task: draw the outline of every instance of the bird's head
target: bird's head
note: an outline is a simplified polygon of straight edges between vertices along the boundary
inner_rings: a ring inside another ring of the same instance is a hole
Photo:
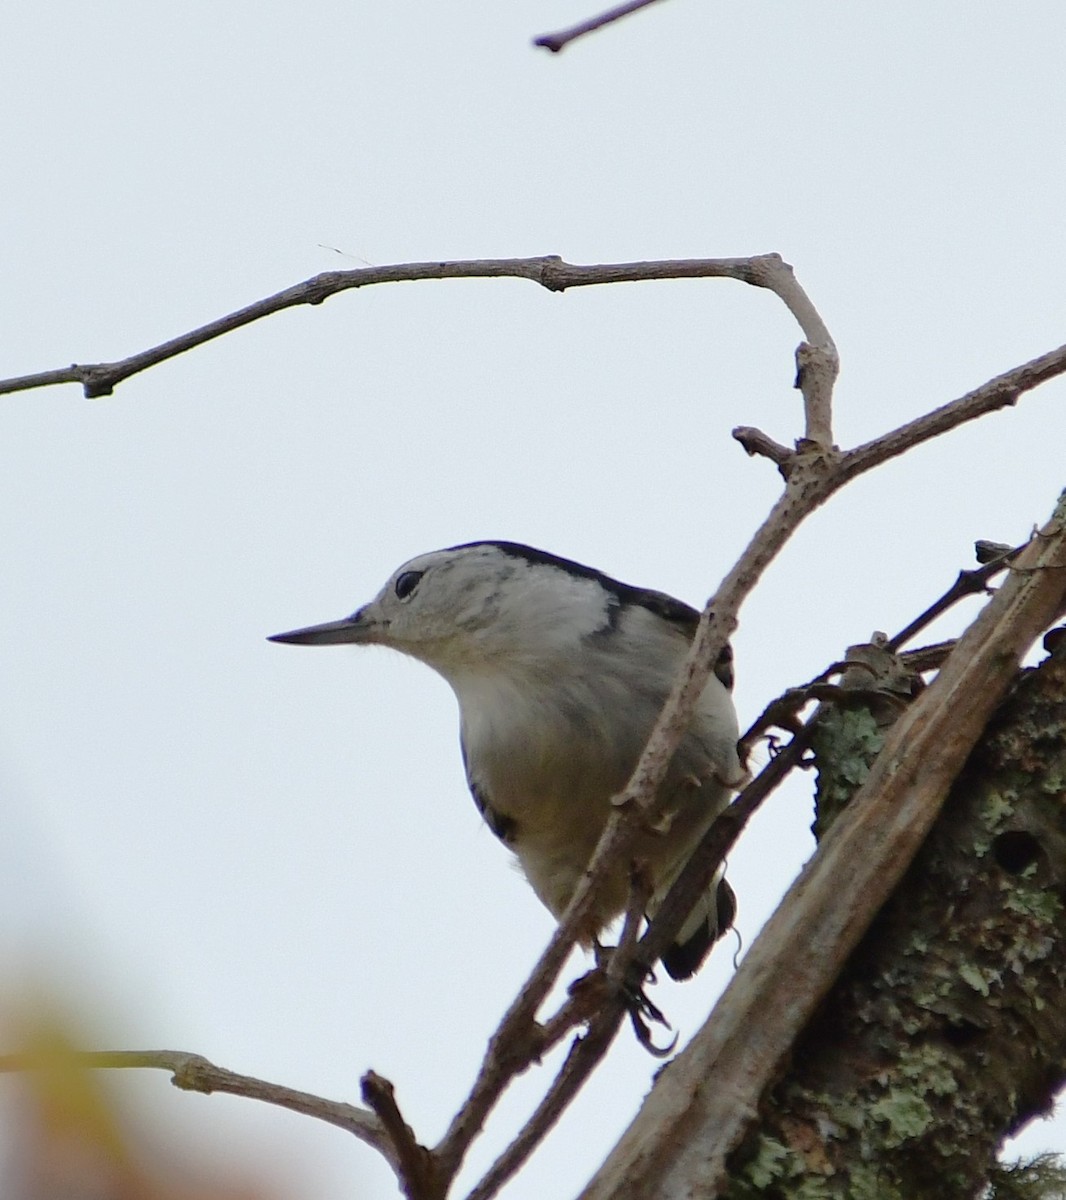
[[[382,644],[416,657],[447,676],[453,671],[532,654],[542,658],[605,625],[615,600],[598,572],[513,543],[478,542],[420,555],[399,567],[374,599],[345,618],[275,635],[269,640],[302,645]]]

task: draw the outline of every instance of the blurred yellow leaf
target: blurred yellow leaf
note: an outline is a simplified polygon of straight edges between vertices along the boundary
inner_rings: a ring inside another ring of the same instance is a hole
[[[124,1118],[100,1072],[84,1069],[63,1022],[51,1013],[42,1016],[40,1009],[29,1015],[24,1011],[16,1023],[21,1029],[18,1052],[28,1065],[21,1077],[8,1177],[12,1182],[4,1200],[269,1200],[260,1187],[232,1179],[219,1180],[217,1168],[198,1164],[187,1146],[168,1146],[157,1134],[150,1141]],[[181,1167],[161,1163],[160,1143],[167,1152],[166,1157]]]

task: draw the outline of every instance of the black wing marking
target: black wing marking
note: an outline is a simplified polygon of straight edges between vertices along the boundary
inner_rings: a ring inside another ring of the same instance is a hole
[[[483,545],[495,547],[507,555],[532,563],[551,565],[574,576],[595,580],[608,592],[616,596],[622,604],[634,604],[646,608],[661,617],[693,632],[700,617],[698,610],[668,594],[627,584],[589,566],[523,544],[505,541],[488,540],[453,546],[449,550],[460,550]]]
[[[572,575],[597,581],[609,595],[607,623],[600,632],[610,634],[616,628],[621,609],[629,604],[644,608],[675,626],[691,639],[694,635],[701,613],[688,604],[660,591],[638,587],[618,580],[596,569],[524,544],[505,541],[487,540],[454,546],[450,550],[459,550],[483,545],[495,547],[505,554],[532,563],[551,565]],[[719,656],[714,668],[714,673],[727,689],[732,690],[734,681],[732,648],[728,643]]]
[[[732,691],[734,686],[734,658],[731,643],[726,643],[719,655],[714,668],[714,673],[727,690]]]
[[[507,846],[512,846],[517,838],[518,824],[514,818],[500,812],[493,807],[486,792],[472,777],[465,745],[461,739],[461,751],[469,789],[479,812],[492,833]]]
[[[518,824],[513,818],[494,809],[488,801],[483,790],[474,783],[469,782],[470,790],[477,808],[491,831],[500,841],[509,846],[513,845],[517,837]]]

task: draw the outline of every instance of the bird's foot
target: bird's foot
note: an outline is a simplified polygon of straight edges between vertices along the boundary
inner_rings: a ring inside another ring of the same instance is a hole
[[[675,1033],[666,1046],[657,1046],[653,1039],[653,1028],[656,1024],[670,1031],[672,1027],[662,1011],[647,995],[646,984],[655,982],[655,973],[631,963],[621,979],[614,978],[610,970],[611,957],[615,948],[602,946],[597,942],[594,947],[599,972],[605,980],[609,980],[620,992],[637,1041],[647,1052],[657,1058],[667,1058],[676,1047],[679,1036]]]
[[[675,1032],[667,1044],[663,1046],[656,1045],[653,1039],[653,1026],[659,1025],[668,1030],[673,1029],[662,1011],[648,996],[645,987],[645,980],[649,978],[654,982],[654,975],[644,977],[627,979],[622,985],[627,1010],[634,1033],[639,1044],[654,1057],[662,1059],[668,1057],[675,1050],[679,1037]]]

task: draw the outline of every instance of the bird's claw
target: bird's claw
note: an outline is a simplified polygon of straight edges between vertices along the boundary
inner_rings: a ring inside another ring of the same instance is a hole
[[[653,1041],[653,1025],[660,1025],[670,1031],[672,1027],[662,1011],[647,995],[642,982],[627,981],[623,986],[623,992],[626,1002],[626,1007],[635,1036],[640,1045],[652,1056],[661,1059],[668,1057],[675,1050],[679,1036],[675,1033],[667,1045],[659,1047]]]
[[[655,972],[630,963],[621,979],[610,970],[611,959],[617,948],[604,946],[597,941],[593,945],[598,968],[589,975],[597,977],[620,992],[636,1038],[640,1045],[656,1058],[665,1058],[672,1054],[677,1045],[678,1035],[674,1035],[666,1046],[660,1047],[654,1044],[652,1026],[659,1025],[670,1031],[672,1027],[662,1011],[648,996],[645,990],[645,982],[655,983]]]

